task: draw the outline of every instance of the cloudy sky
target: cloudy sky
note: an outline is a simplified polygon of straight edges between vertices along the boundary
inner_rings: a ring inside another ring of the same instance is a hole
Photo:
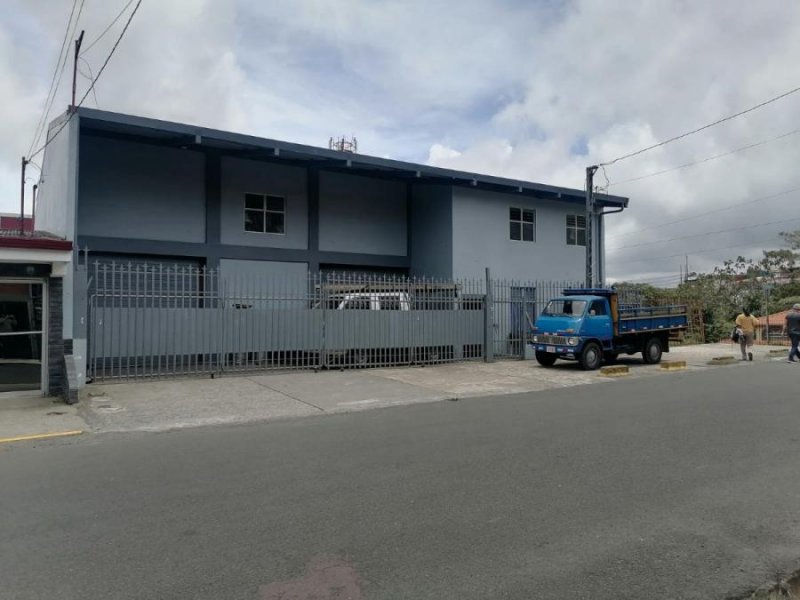
[[[269,0],[145,0],[87,106],[324,146],[331,135],[356,134],[362,153],[580,188],[587,165],[608,160],[742,110],[800,85],[800,2],[785,0],[657,0]],[[799,92],[738,119],[607,168],[597,179],[613,193],[631,197],[630,210],[608,218],[607,254],[610,277],[673,283],[686,254],[692,270],[706,270],[736,254],[758,256],[763,248],[778,247],[777,232],[800,228],[800,121]],[[2,0],[0,16],[0,211],[19,210],[19,158],[28,151],[47,93],[73,0]],[[115,17],[129,0],[84,0],[78,29],[86,29],[85,49]],[[83,56],[82,72],[97,72],[125,21],[125,16]],[[64,74],[50,118],[64,111],[68,103],[69,75]],[[622,182],[761,143],[768,142],[713,160],[636,181]],[[78,92],[86,91],[87,79],[81,75]]]

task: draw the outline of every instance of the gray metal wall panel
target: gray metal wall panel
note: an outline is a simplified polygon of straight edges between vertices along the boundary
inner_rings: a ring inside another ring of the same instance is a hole
[[[225,244],[297,249],[308,249],[308,207],[306,170],[300,167],[226,157],[222,158],[222,168],[221,242]],[[270,194],[284,197],[286,201],[285,234],[267,234],[244,231],[244,193]]]
[[[319,249],[324,251],[407,256],[407,203],[405,182],[391,181],[323,171],[320,175],[319,230]]]
[[[151,240],[164,240],[190,242],[204,242],[206,233],[204,179],[204,155],[198,152],[124,141],[82,134],[81,139],[78,215],[79,234],[112,237],[132,237]]]
[[[453,274],[453,203],[451,186],[423,185],[412,185],[411,225],[411,267],[410,276],[421,277],[452,278]]]

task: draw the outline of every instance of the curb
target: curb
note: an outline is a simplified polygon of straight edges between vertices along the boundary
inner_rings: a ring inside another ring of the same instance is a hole
[[[676,361],[665,361],[660,364],[660,368],[667,371],[682,370],[687,369],[687,361],[683,360],[678,360]]]
[[[714,357],[706,364],[711,365],[723,365],[732,364],[737,362],[737,358],[732,356],[724,356],[720,357]]]
[[[85,432],[82,430],[73,430],[71,431],[66,431],[49,433],[45,433],[28,435],[4,438],[0,438],[0,443],[8,443],[24,441],[30,441],[63,437],[80,435]]]
[[[625,365],[619,365],[615,366],[611,366],[603,367],[600,370],[599,375],[605,377],[623,377],[629,374],[629,367]]]

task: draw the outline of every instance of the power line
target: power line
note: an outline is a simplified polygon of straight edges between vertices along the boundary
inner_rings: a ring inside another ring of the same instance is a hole
[[[51,93],[54,97],[57,90],[56,81],[60,82],[66,63],[66,56],[69,54],[64,52],[68,46],[67,41],[70,36],[70,32],[73,28],[72,23],[76,8],[78,4],[78,0],[73,0],[71,11],[66,25],[64,35],[49,88],[46,96],[41,115],[37,123],[31,143],[28,151],[29,155],[41,135],[40,130],[46,121],[51,105]],[[83,0],[81,0],[81,11],[83,6]]]
[[[641,154],[705,130],[761,108],[800,91],[800,86],[790,90],[751,107],[731,115],[722,118],[703,126],[649,146],[621,156],[609,161],[599,163],[598,166],[609,166],[621,161]]]
[[[51,137],[38,149],[28,157],[28,160],[32,159],[44,150],[57,136],[66,126],[94,88],[95,85],[101,76],[124,36],[133,18],[141,5],[142,0],[138,0],[124,27],[104,62],[98,71],[96,76],[92,81],[89,87],[76,106],[71,111],[69,115]]]
[[[94,80],[94,75],[89,62],[81,56],[78,58],[85,64],[89,71],[89,76],[85,75],[82,70],[79,69],[79,71],[84,77],[90,81],[90,82]],[[99,108],[99,104],[97,99],[96,90],[92,86],[92,92],[95,102],[96,107]]]
[[[88,52],[97,42],[99,42],[120,18],[133,2],[135,0],[129,0],[125,6],[122,9],[103,31],[100,35],[96,38],[81,52],[80,56],[82,56]]]
[[[685,251],[677,254],[671,255],[652,257],[641,258],[625,261],[625,264],[644,261],[653,261],[679,257],[690,256],[690,257],[706,253],[745,247],[751,247],[782,239],[776,236],[765,240],[764,240],[724,247],[718,247],[697,251],[687,252]]]
[[[800,218],[795,218],[791,219],[783,219],[776,221],[750,225],[727,229],[675,237],[661,240],[655,240],[636,244],[626,245],[609,248],[607,250],[614,250],[639,247],[693,238],[697,237],[701,237],[744,230],[764,226],[786,223],[800,220]]]
[[[698,218],[730,210],[744,206],[761,202],[779,197],[793,192],[800,191],[800,186],[798,186],[784,191],[721,208],[696,214],[691,216],[659,224],[641,228],[636,231],[607,235],[608,238],[622,237],[637,234],[641,232],[668,226],[689,221]]]
[[[627,183],[639,181],[685,168],[705,163],[743,151],[767,144],[800,133],[800,129],[796,129],[792,131],[770,139],[740,147],[730,151],[712,156],[699,160],[687,163],[674,167],[617,182],[610,183],[605,187],[611,187]]]

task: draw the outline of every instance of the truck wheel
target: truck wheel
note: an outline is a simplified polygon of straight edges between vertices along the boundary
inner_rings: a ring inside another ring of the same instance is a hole
[[[595,370],[599,368],[602,360],[603,353],[599,345],[594,342],[589,342],[584,347],[579,359],[582,369],[587,370]]]
[[[652,337],[646,342],[642,353],[645,364],[656,364],[661,361],[663,349],[661,340],[657,337]]]
[[[544,367],[552,367],[556,361],[557,358],[556,355],[538,351],[535,353],[535,357],[538,363]]]

